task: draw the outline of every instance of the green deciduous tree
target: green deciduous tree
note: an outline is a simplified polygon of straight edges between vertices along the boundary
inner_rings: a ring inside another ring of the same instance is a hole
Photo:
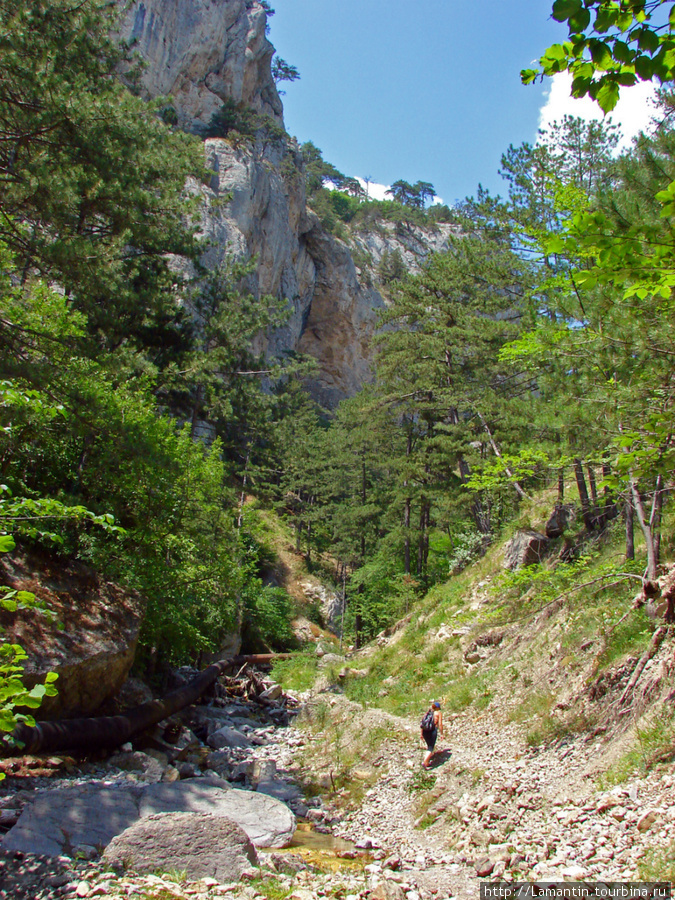
[[[540,70],[522,70],[521,79],[528,84],[539,75],[550,76],[567,70],[573,76],[572,95],[578,97],[589,95],[607,113],[618,103],[620,89],[655,78],[664,83],[671,81],[675,75],[675,6],[668,0],[555,0],[552,9],[553,18],[568,25],[569,37],[565,43],[551,45],[540,58]]]

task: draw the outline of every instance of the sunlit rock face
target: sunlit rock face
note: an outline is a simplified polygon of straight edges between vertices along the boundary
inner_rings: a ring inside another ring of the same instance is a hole
[[[360,284],[348,247],[325,231],[316,215],[307,209],[300,154],[293,143],[264,145],[260,140],[252,147],[233,147],[226,140],[212,139],[205,141],[206,159],[212,175],[209,187],[201,187],[205,202],[200,229],[210,245],[204,261],[213,268],[232,255],[257,261],[246,288],[258,296],[268,295],[285,300],[289,315],[287,322],[264,339],[266,351],[278,357],[288,352],[301,352],[317,359],[317,373],[307,383],[313,395],[325,408],[334,408],[342,398],[354,395],[370,376],[370,345],[376,322],[376,310],[384,304],[377,292]]]
[[[204,143],[206,165],[211,174],[208,184],[194,181],[189,190],[202,196],[200,231],[208,243],[203,262],[212,269],[232,259],[256,262],[244,288],[258,297],[271,296],[285,303],[289,315],[285,323],[255,342],[271,356],[300,352],[316,358],[318,370],[306,384],[316,400],[330,410],[342,399],[354,395],[372,375],[372,339],[377,327],[377,314],[384,304],[375,273],[385,251],[399,253],[406,268],[414,272],[430,250],[443,249],[448,236],[444,227],[426,230],[416,226],[397,231],[391,223],[354,236],[348,245],[327,232],[316,215],[307,207],[303,163],[296,141],[263,129],[254,140],[207,139]],[[274,49],[266,37],[266,12],[257,0],[136,0],[123,12],[120,35],[144,61],[142,84],[149,97],[166,97],[183,129],[202,134],[224,102],[231,99],[283,125],[283,108],[270,71]],[[359,268],[354,264],[354,251],[360,256]]]
[[[281,121],[284,111],[271,75],[270,64],[274,49],[265,36],[266,12],[260,4],[251,0],[136,0],[123,14],[120,35],[146,63],[141,80],[149,96],[169,96],[181,127],[198,131],[206,127],[225,101],[230,99]]]

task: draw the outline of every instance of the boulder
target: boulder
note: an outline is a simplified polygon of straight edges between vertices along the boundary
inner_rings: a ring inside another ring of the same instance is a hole
[[[107,764],[120,770],[132,773],[137,773],[144,782],[157,782],[161,780],[168,765],[168,760],[164,762],[150,754],[135,751],[116,753],[108,759]]]
[[[40,719],[55,719],[90,715],[118,693],[126,679],[135,655],[144,604],[139,596],[112,583],[103,581],[91,569],[77,562],[66,562],[43,551],[16,551],[11,554],[4,554],[0,563],[0,578],[13,589],[29,591],[46,604],[49,616],[38,610],[23,610],[0,618],[0,624],[5,627],[5,639],[23,646],[29,654],[22,679],[28,687],[41,683],[48,672],[56,672],[58,695],[44,699],[39,712]]]
[[[550,539],[556,539],[562,536],[569,523],[573,519],[574,513],[574,508],[570,505],[556,505],[546,525],[545,530],[546,536]]]
[[[495,866],[495,862],[486,857],[477,861],[475,865],[476,874],[480,877],[486,877],[491,874]]]
[[[506,545],[504,551],[504,567],[513,570],[540,562],[543,554],[549,542],[545,535],[535,531],[518,531]]]
[[[116,836],[132,825],[139,817],[139,802],[143,790],[142,786],[126,788],[96,785],[76,785],[41,793],[36,800],[25,808],[16,825],[4,836],[1,847],[5,851],[14,851],[51,856],[70,855],[82,845],[104,847]]]
[[[270,796],[261,793],[228,788],[226,782],[219,780],[219,786],[208,783],[205,778],[185,780],[174,784],[151,784],[144,790],[140,806],[141,817],[165,811],[206,812],[231,819],[239,824],[248,835],[256,847],[281,847],[290,842],[296,827],[295,816],[287,806]]]
[[[237,729],[227,726],[223,726],[208,736],[207,741],[209,746],[216,750],[221,750],[225,748],[238,748],[243,749],[251,747],[251,743],[243,733]]]
[[[242,874],[258,864],[255,848],[246,834],[236,823],[222,816],[196,812],[153,814],[138,821],[112,840],[105,850],[103,856],[104,861],[112,865],[121,865],[140,874],[152,873],[156,871],[185,871],[188,878],[192,880],[211,877],[225,883],[238,881]]]
[[[201,812],[229,819],[240,825],[254,844],[260,847],[282,847],[289,843],[295,830],[295,816],[285,804],[265,794],[229,788],[227,782],[211,776],[174,782],[122,787],[97,784],[75,785],[41,793],[34,802],[26,806],[17,823],[4,837],[1,845],[3,850],[42,854],[49,856],[69,855],[82,845],[104,847],[139,819],[165,812]]]

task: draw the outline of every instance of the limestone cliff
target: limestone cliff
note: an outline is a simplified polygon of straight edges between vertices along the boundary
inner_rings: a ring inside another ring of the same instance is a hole
[[[201,231],[210,244],[204,261],[213,267],[228,257],[257,260],[255,271],[246,287],[257,295],[271,295],[286,301],[290,311],[288,323],[265,339],[269,354],[298,351],[315,357],[319,369],[310,386],[315,398],[327,408],[334,408],[341,399],[354,394],[370,375],[371,342],[377,323],[377,311],[385,303],[376,271],[384,253],[398,251],[407,270],[415,270],[428,252],[445,247],[449,226],[439,226],[433,230],[384,224],[351,236],[348,244],[328,232],[307,205],[303,164],[297,143],[279,128],[261,129],[254,139],[206,139],[206,162],[212,174],[209,186],[193,185],[204,197]],[[181,126],[199,133],[227,98],[247,106],[281,125],[283,110],[269,68],[274,49],[265,37],[266,12],[256,0],[136,0],[124,15],[122,34],[146,62],[143,83],[150,96],[169,96]]]
[[[213,115],[228,98],[281,121],[283,109],[271,73],[270,64],[274,49],[266,37],[266,13],[261,4],[252,0],[137,0],[125,9],[120,28],[120,35],[146,62],[142,82],[149,95],[170,97],[181,127],[198,131],[209,124]]]

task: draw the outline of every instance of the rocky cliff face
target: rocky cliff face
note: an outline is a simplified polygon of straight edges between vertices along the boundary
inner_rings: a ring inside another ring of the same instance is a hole
[[[258,296],[269,295],[285,300],[291,313],[286,325],[264,338],[269,354],[298,351],[315,357],[319,371],[308,387],[324,407],[334,408],[340,400],[355,393],[370,376],[371,340],[376,328],[378,310],[385,302],[378,288],[377,267],[384,253],[398,250],[407,268],[415,270],[430,250],[443,249],[449,225],[430,231],[417,227],[398,229],[387,223],[376,230],[355,235],[349,246],[327,232],[307,205],[302,159],[296,142],[271,130],[250,141],[205,140],[206,161],[212,173],[210,186],[194,185],[204,196],[201,230],[210,243],[205,262],[214,267],[229,257],[258,260],[247,288]],[[143,83],[150,96],[170,96],[181,126],[199,133],[227,98],[246,105],[281,124],[283,109],[269,69],[274,49],[265,37],[266,12],[256,0],[136,0],[124,15],[122,35],[146,61]]]
[[[199,131],[209,124],[212,116],[228,98],[281,121],[283,110],[270,70],[270,62],[275,50],[266,38],[266,12],[260,4],[251,0],[138,0],[125,9],[120,30],[121,36],[147,63],[141,81],[151,97],[169,96],[182,128]]]

